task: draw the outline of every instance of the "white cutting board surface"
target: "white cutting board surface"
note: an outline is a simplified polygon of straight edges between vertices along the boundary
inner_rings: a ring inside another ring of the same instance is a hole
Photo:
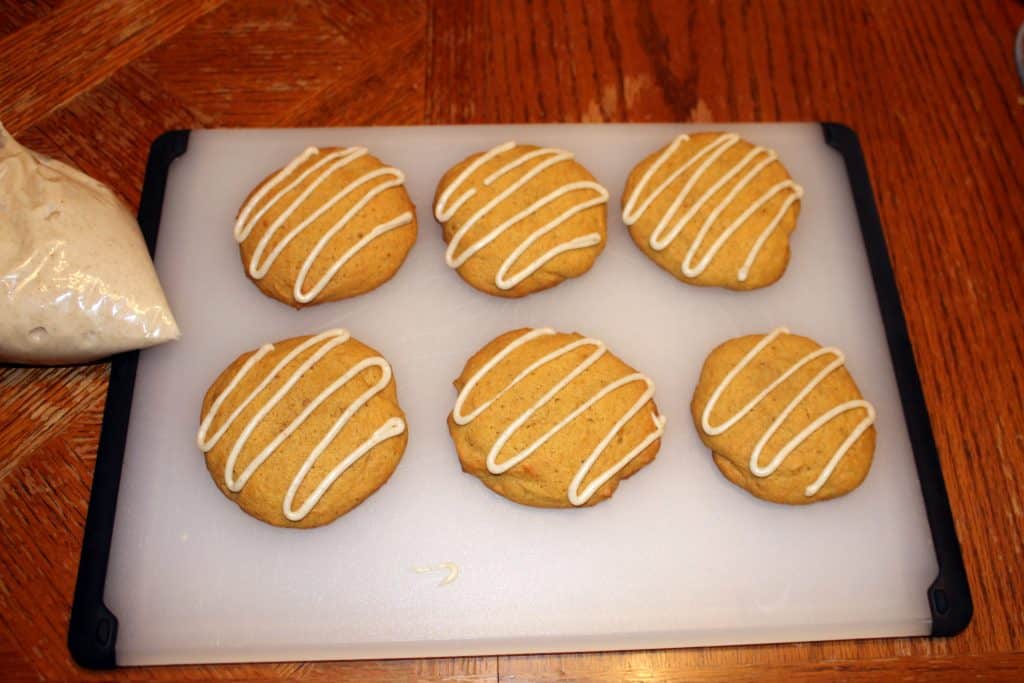
[[[425,656],[637,648],[928,634],[931,622],[925,591],[938,572],[905,423],[843,161],[816,124],[684,125],[607,125],[603,124],[194,131],[186,154],[171,165],[155,263],[184,335],[180,341],[141,353],[104,600],[119,620],[118,664]],[[327,527],[305,531],[276,529],[247,516],[216,490],[195,443],[200,403],[209,384],[237,355],[262,343],[344,325],[392,363],[410,432],[409,448],[389,483],[362,505]],[[456,394],[451,384],[470,354],[501,332],[523,326],[547,326],[601,338],[612,351],[653,378],[668,426],[657,461],[623,483],[612,499],[591,509],[541,510],[510,503],[461,471],[445,423]],[[780,325],[843,349],[861,391],[878,408],[876,462],[863,485],[847,497],[802,508],[759,501],[722,478],[696,433],[687,407],[705,356],[717,344],[736,335],[767,332]],[[307,146],[362,146],[405,172],[420,224],[420,237],[395,279],[365,296],[297,311],[264,296],[245,278],[231,230],[236,210],[252,187]],[[777,284],[753,293],[737,293],[683,285],[648,261],[632,243],[621,220],[619,198],[631,165],[679,132],[727,128],[776,151],[805,192],[789,270]],[[506,140],[568,148],[610,190],[608,246],[587,275],[522,300],[502,300],[476,292],[444,265],[442,233],[430,213],[435,184],[444,171],[463,157]],[[413,567],[456,562],[461,574],[450,585],[438,586],[446,572],[416,573]]]

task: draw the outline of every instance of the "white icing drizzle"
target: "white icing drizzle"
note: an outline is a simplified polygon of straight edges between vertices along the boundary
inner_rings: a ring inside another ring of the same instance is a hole
[[[604,187],[594,181],[579,181],[567,183],[554,190],[494,228],[480,239],[456,254],[465,236],[480,220],[537,176],[553,166],[574,158],[570,152],[553,148],[541,148],[521,154],[486,177],[482,183],[488,187],[501,177],[534,159],[542,159],[514,182],[470,216],[453,236],[446,250],[446,263],[455,270],[510,228],[569,193],[591,190],[597,194],[578,202],[555,218],[535,230],[504,260],[495,277],[495,286],[502,290],[512,289],[560,254],[597,245],[602,241],[601,233],[594,232],[574,238],[550,249],[517,272],[510,275],[510,271],[522,254],[541,238],[553,231],[570,218],[592,207],[606,203],[609,195]],[[439,222],[446,223],[478,191],[471,186],[450,204],[453,194],[481,167],[499,155],[517,148],[516,143],[510,141],[497,146],[480,156],[467,166],[441,194],[435,205],[435,215]]]
[[[412,568],[416,573],[423,574],[438,571],[446,571],[447,575],[437,584],[439,587],[448,585],[455,581],[459,576],[460,570],[457,564],[453,562],[444,562],[434,567],[428,566],[419,566]]]
[[[368,153],[365,147],[344,148],[328,153],[293,178],[297,169],[305,162],[320,152],[316,147],[309,147],[271,178],[241,209],[234,227],[234,235],[237,242],[242,242],[248,237],[259,220],[288,193],[292,191],[308,178],[314,177],[307,188],[281,213],[260,238],[248,267],[249,275],[260,280],[291,241],[339,202],[363,186],[371,184],[370,189],[335,223],[327,230],[304,261],[293,288],[293,296],[299,303],[308,303],[320,294],[334,276],[355,254],[381,235],[410,223],[413,219],[412,212],[407,211],[374,227],[361,238],[330,266],[322,278],[304,292],[305,282],[311,268],[330,240],[348,224],[372,200],[389,189],[401,186],[404,181],[404,173],[392,167],[384,167],[365,173],[349,183],[284,236],[264,258],[264,253],[272,239],[290,217],[331,175]],[[263,198],[283,184],[254,214],[253,209]]]
[[[655,388],[652,380],[641,373],[632,373],[608,384],[526,448],[503,462],[497,462],[498,454],[517,430],[573,380],[597,362],[608,351],[603,343],[591,338],[583,338],[573,341],[538,359],[524,369],[493,397],[467,415],[462,412],[463,405],[473,389],[484,376],[515,350],[535,339],[557,333],[549,328],[531,330],[516,338],[480,368],[467,382],[458,396],[452,415],[454,422],[460,426],[467,425],[536,369],[578,348],[592,347],[594,351],[507,427],[496,440],[486,458],[488,472],[500,475],[528,458],[552,437],[603,397],[621,387],[634,382],[643,382],[647,388],[627,412],[619,419],[583,462],[570,483],[567,494],[572,506],[584,505],[600,487],[662,435],[667,419],[652,411],[651,416],[655,429],[633,449],[596,478],[580,493],[579,488],[595,463],[614,437],[653,396]]]
[[[737,134],[724,133],[703,147],[673,171],[638,205],[641,196],[654,175],[666,164],[682,143],[691,139],[685,134],[678,135],[646,171],[628,198],[623,210],[623,220],[629,226],[633,225],[662,193],[687,170],[699,163],[651,234],[649,244],[653,250],[662,251],[675,240],[706,203],[723,187],[741,172],[747,171],[705,219],[691,243],[681,263],[681,272],[688,277],[696,277],[706,269],[725,243],[738,230],[759,210],[779,193],[789,192],[774,216],[755,241],[737,275],[739,281],[745,281],[763,245],[775,230],[790,207],[803,196],[803,188],[789,179],[773,185],[723,229],[698,262],[693,263],[694,258],[721,214],[758,175],[778,158],[776,152],[759,146],[754,147],[714,183],[670,226],[681,206],[700,179],[712,165],[741,139]]]
[[[710,417],[715,405],[725,390],[736,377],[756,356],[782,334],[789,334],[789,329],[777,328],[757,343],[728,373],[712,394],[702,413],[701,427],[705,433],[712,436],[721,434],[731,428],[774,390],[800,369],[815,359],[826,356],[834,356],[833,360],[820,370],[794,397],[774,420],[756,444],[750,456],[749,466],[751,473],[758,477],[766,477],[772,474],[790,454],[813,433],[843,413],[857,409],[866,410],[866,416],[851,432],[831,457],[816,480],[805,489],[805,496],[813,496],[820,490],[847,452],[857,440],[874,422],[876,415],[874,407],[866,401],[860,399],[843,402],[815,419],[781,448],[766,466],[762,466],[759,462],[762,450],[781,425],[799,404],[829,375],[845,363],[845,355],[835,347],[820,348],[804,356],[718,427],[710,425]]]
[[[291,373],[284,383],[243,428],[228,457],[224,473],[225,484],[230,491],[239,493],[255,472],[289,436],[293,434],[317,408],[342,387],[369,368],[378,367],[382,373],[378,381],[362,393],[346,408],[310,453],[291,482],[282,504],[284,517],[294,522],[302,520],[319,501],[333,483],[350,467],[379,443],[403,433],[406,427],[404,420],[397,417],[390,418],[332,469],[297,510],[293,506],[295,495],[308,473],[325,450],[358,410],[388,386],[392,377],[390,365],[381,356],[365,357],[327,387],[314,399],[247,465],[240,475],[235,476],[236,462],[245,445],[259,424],[285,396],[307,371],[332,350],[351,338],[345,329],[332,329],[309,338],[285,355],[244,399],[210,438],[207,434],[223,403],[258,362],[276,348],[271,344],[266,344],[250,356],[219,395],[215,399],[200,426],[197,437],[199,448],[205,453],[212,449],[246,408],[291,362],[305,351],[319,345],[318,349]]]

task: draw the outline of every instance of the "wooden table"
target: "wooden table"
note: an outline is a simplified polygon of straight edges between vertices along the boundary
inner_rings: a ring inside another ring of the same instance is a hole
[[[926,394],[974,597],[975,618],[965,633],[952,639],[902,639],[616,653],[369,662],[177,667],[92,674],[76,668],[65,649],[66,628],[109,368],[0,369],[0,678],[245,678],[551,680],[567,677],[607,680],[788,678],[801,680],[842,675],[1024,678],[1024,287],[1024,96],[1012,62],[1012,44],[1024,7],[1010,0],[707,2],[625,2],[576,0],[372,2],[176,1],[11,0],[0,4],[0,120],[26,145],[69,161],[114,187],[130,204],[137,204],[149,142],[165,129],[223,126],[322,126],[499,122],[837,120],[856,128],[864,145]]]

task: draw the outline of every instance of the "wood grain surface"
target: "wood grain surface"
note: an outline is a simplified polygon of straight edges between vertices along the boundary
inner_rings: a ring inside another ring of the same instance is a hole
[[[1013,64],[1012,37],[1024,18],[1024,5],[1009,0],[867,1],[839,0],[656,2],[565,0],[501,1],[329,1],[13,0],[0,3],[0,119],[25,144],[77,165],[137,204],[149,142],[168,128],[509,122],[837,120],[856,128],[864,145],[928,404],[975,601],[975,618],[965,633],[952,639],[898,639],[614,653],[396,661],[176,667],[93,673],[77,669],[65,649],[67,623],[107,381],[107,365],[52,369],[0,369],[0,679],[274,679],[286,677],[332,680],[666,680],[968,678],[1024,680],[1024,288],[1024,95]]]

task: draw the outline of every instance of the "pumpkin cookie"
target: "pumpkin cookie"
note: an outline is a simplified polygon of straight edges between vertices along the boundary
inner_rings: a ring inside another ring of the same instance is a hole
[[[568,151],[507,142],[486,152],[472,155],[447,171],[436,189],[434,212],[448,244],[445,261],[468,283],[483,292],[504,297],[519,297],[554,286],[589,270],[605,245],[607,192]]]
[[[814,341],[779,328],[767,335],[753,335],[733,339],[717,347],[706,360],[690,407],[700,438],[711,449],[716,465],[729,480],[758,497],[778,503],[807,504],[844,495],[861,484],[871,466],[875,444],[875,409],[862,396],[845,366],[843,353],[834,347],[823,348]]]
[[[239,211],[234,230],[247,276],[267,295],[297,308],[323,302],[349,298],[372,290],[390,279],[402,264],[417,235],[415,208],[405,191],[402,171],[386,166],[363,147],[318,149],[311,146],[286,166],[270,175],[251,192]]]
[[[549,329],[519,329],[497,337],[469,359],[455,385],[459,393],[448,424],[463,470],[479,478],[485,485],[506,498],[530,506],[555,508],[594,505],[612,496],[619,483],[655,459],[665,423],[653,400],[654,383],[610,353],[602,342],[576,334],[559,333]]]
[[[197,441],[206,458],[207,467],[220,490],[249,514],[272,525],[287,527],[313,527],[326,524],[354,508],[386,482],[402,457],[407,441],[406,423],[398,401],[390,364],[374,350],[352,338],[346,330],[334,329],[316,335],[287,339],[241,355],[221,373],[205,395]]]
[[[623,218],[635,243],[652,260],[681,281],[697,285],[719,286],[737,290],[748,290],[770,285],[781,277],[789,261],[789,234],[795,229],[803,190],[791,178],[774,151],[754,145],[731,133],[700,133],[676,137],[668,146],[646,157],[630,173],[623,196]]]

